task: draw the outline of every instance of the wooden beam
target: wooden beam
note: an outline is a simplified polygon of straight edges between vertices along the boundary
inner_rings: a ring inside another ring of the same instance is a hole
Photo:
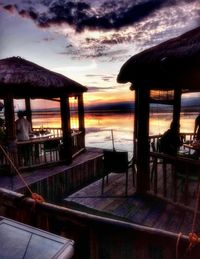
[[[180,120],[181,104],[181,92],[180,88],[177,87],[174,92],[174,99],[173,114],[173,120],[174,122],[178,122],[180,125]]]
[[[150,93],[149,90],[144,87],[137,87],[136,92],[136,117],[135,115],[136,130],[135,134],[136,140],[136,154],[137,176],[137,186],[136,188],[137,192],[141,193],[145,193],[149,188],[149,133],[149,97]]]
[[[150,99],[150,103],[161,104],[170,105],[174,105],[174,100],[158,100],[151,98]]]
[[[135,102],[135,106],[134,121],[134,125],[133,140],[134,140],[133,147],[133,155],[136,160],[137,156],[137,133],[136,135],[137,129],[137,125],[138,109],[138,102],[136,102],[136,91],[134,91],[135,93],[135,100],[134,104]]]
[[[31,129],[32,127],[32,113],[30,99],[31,98],[27,97],[26,96],[25,101],[26,112],[27,116],[26,114],[27,119],[31,124]]]
[[[79,132],[80,130],[83,134],[83,147],[85,147],[85,128],[84,113],[84,109],[83,94],[80,94],[78,97],[78,111],[79,127]]]
[[[16,135],[15,117],[14,110],[14,103],[13,96],[10,94],[9,94],[5,97],[4,102],[5,113],[4,111],[5,117],[5,122],[7,141],[7,145],[9,154],[15,165],[18,166],[17,152]]]
[[[72,143],[71,134],[70,115],[70,111],[69,100],[68,96],[62,96],[61,98],[60,96],[60,101],[61,119],[61,124],[63,135],[63,142],[62,155],[64,159],[66,159],[67,164],[72,162]]]
[[[6,95],[8,96],[4,99],[5,115],[5,121],[6,133],[8,140],[15,140],[16,138],[15,120],[14,109],[13,96],[11,95]]]

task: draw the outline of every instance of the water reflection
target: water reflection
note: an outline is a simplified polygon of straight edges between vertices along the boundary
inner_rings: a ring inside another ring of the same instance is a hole
[[[108,148],[112,148],[112,142],[111,129],[113,130],[114,138],[114,145],[117,150],[126,150],[132,153],[133,147],[133,139],[134,119],[134,115],[131,113],[121,114],[123,113],[86,113],[85,116],[86,138],[86,146],[93,147]],[[149,128],[150,135],[161,134],[169,128],[172,117],[171,113],[151,113]],[[58,113],[53,112],[46,114],[33,114],[33,123],[34,127],[51,127],[60,128],[61,124],[60,117]],[[198,113],[189,113],[187,114],[181,114],[181,119],[180,123],[181,125],[180,132],[193,132],[194,126],[194,121]],[[73,117],[70,122],[73,123]]]
[[[113,146],[112,139],[111,130],[113,130],[114,144],[115,149],[120,150],[126,150],[132,153],[133,131],[133,124],[134,118],[132,114],[103,113],[104,114],[90,114],[88,117],[86,114],[86,145],[91,146],[105,148],[112,148]]]

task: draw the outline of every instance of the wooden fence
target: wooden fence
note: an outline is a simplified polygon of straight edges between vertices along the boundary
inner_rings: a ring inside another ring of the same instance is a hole
[[[72,192],[98,179],[102,176],[103,164],[102,155],[98,154],[97,156],[90,159],[84,162],[81,162],[75,166],[73,165],[64,171],[62,170],[56,174],[45,178],[34,183],[30,185],[31,191],[38,193],[44,197],[46,201],[51,202],[58,204],[58,203],[62,203],[62,199],[64,198]],[[26,188],[22,188],[17,191],[24,194],[28,193]]]
[[[200,159],[194,159],[189,153],[187,149],[183,146],[177,156],[172,156],[159,152],[159,141],[160,135],[150,137],[150,192],[155,195],[182,206],[194,209],[200,178]],[[184,143],[191,143],[193,139],[194,135],[193,133],[181,133],[182,138]],[[188,152],[188,154],[185,153]]]
[[[1,215],[54,233],[75,240],[75,259],[123,259],[137,258],[138,259],[172,259],[189,258],[198,259],[200,252],[199,246],[194,247],[190,252],[188,249],[188,240],[186,236],[181,237],[177,251],[176,247],[178,235],[168,232],[124,222],[119,219],[108,218],[71,209],[47,203],[37,204],[30,198],[25,197],[21,194],[12,192],[4,189],[0,189],[0,209]],[[175,256],[178,251],[178,258]]]
[[[38,132],[38,136],[34,137],[29,140],[25,141],[17,142],[13,147],[8,145],[3,147],[5,150],[12,159],[17,167],[22,170],[27,169],[31,169],[31,168],[44,166],[51,164],[59,163],[65,160],[66,154],[63,155],[62,134],[61,129],[55,128],[43,128],[41,132],[48,132],[48,134],[40,134],[41,130],[40,128],[33,128],[34,132]],[[85,137],[83,132],[73,132],[71,136],[72,144],[72,156],[73,158],[85,149],[84,139]],[[7,174],[11,170],[8,159],[5,156],[1,149],[0,152],[0,167],[1,171],[7,171]]]

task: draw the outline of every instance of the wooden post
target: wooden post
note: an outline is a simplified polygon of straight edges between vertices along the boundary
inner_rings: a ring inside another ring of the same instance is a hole
[[[82,142],[84,148],[85,146],[85,128],[84,113],[84,109],[83,94],[81,93],[78,97],[78,111],[79,127],[79,131],[83,132],[82,133],[83,138]]]
[[[134,125],[133,140],[133,153],[135,161],[137,158],[137,138],[136,134],[137,130],[137,121],[138,113],[138,109],[137,105],[138,107],[138,102],[136,102],[136,90],[135,92],[135,105],[134,120]]]
[[[15,121],[14,107],[13,100],[13,96],[8,94],[4,100],[5,112],[5,120],[6,134],[8,139],[11,140],[15,140],[16,138]]]
[[[136,107],[135,124],[136,126],[135,130],[136,144],[136,155],[137,175],[137,182],[136,191],[140,193],[145,193],[149,188],[150,175],[149,164],[149,90],[142,86],[136,88],[136,97],[135,101]]]
[[[31,107],[30,98],[25,98],[26,113],[27,114],[26,118],[27,116],[27,121],[28,119],[31,124],[31,129],[32,127],[32,114]]]
[[[181,104],[181,90],[180,88],[176,88],[174,91],[174,98],[173,113],[173,120],[174,122],[178,122],[180,125],[180,120]]]
[[[14,110],[13,97],[13,96],[9,94],[4,98],[5,116],[5,122],[7,141],[8,151],[11,156],[11,158],[17,167],[18,164],[17,153],[16,135],[15,118]]]
[[[63,135],[63,143],[62,158],[63,156],[65,160],[66,158],[66,162],[70,164],[72,161],[72,144],[71,135],[70,116],[70,111],[69,100],[68,96],[62,96],[61,98],[60,96],[60,101],[61,119],[61,124]]]

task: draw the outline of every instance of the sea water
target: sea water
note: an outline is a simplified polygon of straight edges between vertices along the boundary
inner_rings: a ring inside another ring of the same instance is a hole
[[[91,113],[85,113],[85,120],[86,136],[85,138],[87,147],[95,147],[107,149],[112,149],[113,147],[117,150],[128,151],[130,155],[133,150],[133,140],[134,118],[134,113],[130,112],[128,113],[98,112]],[[150,115],[149,131],[149,135],[154,135],[163,134],[163,132],[169,128],[172,118],[172,113],[154,113]],[[51,127],[60,128],[61,126],[60,116],[58,112],[48,112],[44,113],[33,113],[33,127]],[[183,132],[193,132],[194,128],[194,123],[197,113],[182,113],[181,115],[180,126],[181,124],[180,131]],[[71,121],[71,128],[78,128],[78,123],[77,118],[72,116]],[[113,133],[113,138],[112,136],[111,129]]]

